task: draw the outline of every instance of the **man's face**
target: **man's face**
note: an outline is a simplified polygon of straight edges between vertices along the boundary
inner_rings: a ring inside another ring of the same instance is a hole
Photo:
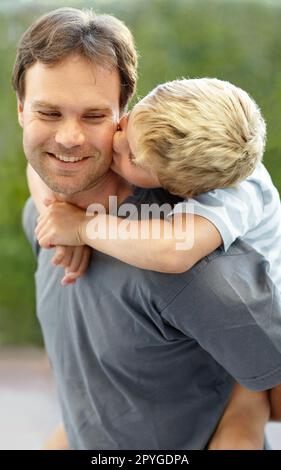
[[[19,121],[23,129],[23,143],[26,156],[31,165],[48,186],[54,191],[62,194],[71,195],[94,187],[108,171],[111,163],[112,155],[112,141],[119,117],[119,106],[120,84],[118,72],[114,69],[108,69],[98,65],[94,65],[81,56],[74,55],[67,58],[61,63],[50,66],[37,62],[27,70],[25,78],[25,95],[24,100],[18,102]]]

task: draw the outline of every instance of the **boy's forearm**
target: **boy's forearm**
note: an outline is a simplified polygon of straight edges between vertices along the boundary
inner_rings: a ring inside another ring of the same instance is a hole
[[[98,250],[136,267],[146,269],[162,272],[173,273],[181,272],[189,269],[189,254],[191,259],[192,254],[186,253],[178,253],[176,247],[176,241],[173,235],[173,227],[171,223],[167,221],[157,219],[149,220],[130,220],[104,214],[100,214],[87,222],[84,226],[81,237],[84,243]]]
[[[180,273],[185,272],[201,259],[219,247],[222,242],[220,234],[213,224],[203,217],[191,214],[183,214],[175,215],[171,221],[157,219],[147,220],[130,220],[99,213],[91,222],[85,224],[82,231],[82,242],[122,261],[140,268],[168,273]],[[96,229],[97,225],[101,229],[100,233],[104,236],[96,235]]]

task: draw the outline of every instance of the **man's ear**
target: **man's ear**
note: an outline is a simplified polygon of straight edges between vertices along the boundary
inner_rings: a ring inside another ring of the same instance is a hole
[[[125,130],[127,125],[128,119],[128,114],[124,114],[119,121],[118,125],[118,129],[121,130]]]
[[[23,127],[23,115],[24,105],[23,100],[18,97],[17,100],[17,107],[18,121],[21,127]]]

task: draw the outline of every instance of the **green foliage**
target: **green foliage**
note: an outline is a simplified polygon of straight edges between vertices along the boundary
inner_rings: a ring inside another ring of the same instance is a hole
[[[158,83],[176,78],[209,76],[228,80],[247,90],[255,99],[262,109],[268,125],[268,139],[265,162],[277,187],[281,190],[281,149],[280,138],[281,64],[281,8],[252,2],[234,2],[225,0],[201,1],[176,0],[100,1],[94,2],[72,2],[72,6],[92,6],[99,12],[112,13],[126,22],[134,34],[139,53],[139,77],[138,96],[143,96]],[[15,9],[9,13],[0,13],[0,163],[0,183],[1,187],[0,210],[0,344],[40,343],[41,339],[35,313],[33,278],[35,264],[31,250],[24,238],[21,227],[21,211],[28,194],[25,178],[25,158],[22,150],[21,135],[16,116],[16,101],[10,83],[10,78],[18,39],[27,26],[41,13],[57,6],[64,6],[66,2],[35,2],[36,10],[31,1],[28,9]]]

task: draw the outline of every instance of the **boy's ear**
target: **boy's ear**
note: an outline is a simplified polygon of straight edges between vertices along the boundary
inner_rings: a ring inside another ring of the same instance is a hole
[[[23,101],[19,98],[17,98],[17,107],[18,121],[21,127],[23,127],[23,112],[24,106]]]

